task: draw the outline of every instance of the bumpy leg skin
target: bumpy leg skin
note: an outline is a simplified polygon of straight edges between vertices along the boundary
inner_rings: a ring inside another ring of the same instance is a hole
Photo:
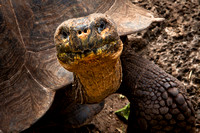
[[[120,89],[123,93],[123,94],[127,96],[131,103],[131,112],[129,118],[128,130],[127,131],[131,133],[136,132],[178,132],[183,133],[188,132],[195,133],[195,115],[193,107],[187,95],[186,90],[182,83],[175,78],[165,72],[160,68],[154,64],[147,60],[130,52],[126,51],[122,54],[121,61],[122,59],[123,76],[123,80],[122,85]]]
[[[68,125],[74,127],[72,128],[77,128],[82,126],[85,125],[92,120],[92,118],[102,110],[104,106],[104,100],[103,102],[96,104],[77,104],[72,106],[69,111],[71,112],[67,113],[66,112],[65,119],[65,126]]]

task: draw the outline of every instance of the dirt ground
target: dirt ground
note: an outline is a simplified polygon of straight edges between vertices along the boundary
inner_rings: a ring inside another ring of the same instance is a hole
[[[116,111],[121,108],[128,104],[129,102],[126,97],[122,98],[120,94],[114,94],[105,99],[105,102],[104,109],[93,119],[91,123],[95,125],[100,131],[100,132],[105,133],[124,133],[126,131],[127,125],[127,124],[122,121],[115,115],[115,111]]]
[[[165,18],[165,21],[160,23],[155,23],[146,30],[129,36],[128,37],[130,41],[129,43],[135,51],[139,54],[152,61],[156,64],[162,68],[168,73],[179,79],[186,87],[195,109],[196,113],[196,117],[197,123],[196,122],[197,131],[200,132],[200,39],[200,0],[132,0],[133,3],[137,5],[145,8],[153,12],[157,17],[161,17]],[[120,94],[114,94],[105,99],[105,105],[103,110],[97,115],[93,119],[88,125],[78,131],[82,132],[83,130],[87,130],[84,132],[105,133],[122,133],[126,132],[127,124],[122,121],[116,116],[114,112],[128,104],[128,100],[126,98],[122,98]]]
[[[195,109],[197,122],[196,124],[197,132],[200,132],[200,39],[200,0],[132,0],[133,3],[151,11],[158,17],[162,17],[165,18],[165,21],[161,23],[155,23],[148,29],[144,31],[129,36],[130,44],[137,53],[142,55],[146,58],[152,61],[158,65],[162,68],[168,73],[179,79],[186,87]],[[105,106],[101,113],[96,116],[91,123],[95,125],[99,130],[94,132],[113,133],[125,133],[127,125],[118,119],[114,113],[118,109],[122,107],[128,103],[127,99],[121,99],[119,95],[115,94],[107,98]]]

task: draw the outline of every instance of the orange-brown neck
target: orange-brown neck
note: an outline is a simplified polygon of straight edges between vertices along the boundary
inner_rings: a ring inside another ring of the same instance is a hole
[[[103,59],[99,60],[94,63],[88,64],[84,67],[84,65],[80,66],[83,67],[81,71],[74,73],[76,78],[78,78],[79,82],[80,82],[78,88],[85,92],[84,93],[84,103],[94,103],[102,101],[104,98],[113,93],[118,89],[121,83],[122,77],[122,71],[120,57],[118,57],[118,58],[114,60],[108,59]]]

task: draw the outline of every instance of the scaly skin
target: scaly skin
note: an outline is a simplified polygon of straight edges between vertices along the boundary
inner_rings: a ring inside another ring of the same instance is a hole
[[[186,94],[185,88],[178,80],[166,73],[159,67],[147,60],[130,52],[125,48],[122,54],[121,59],[120,57],[122,50],[122,43],[116,32],[115,24],[110,20],[108,16],[99,14],[93,14],[87,17],[68,20],[59,26],[55,34],[55,42],[58,52],[57,56],[61,65],[66,69],[74,72],[75,78],[74,86],[73,90],[77,90],[77,101],[83,103],[92,103],[99,102],[118,89],[120,84],[122,85],[118,91],[127,96],[131,103],[131,113],[129,119],[128,133],[129,132],[194,132],[195,119],[192,105]],[[126,37],[120,37],[126,46]],[[123,70],[123,79],[122,79],[121,66]],[[100,25],[103,19],[104,26]]]
[[[182,83],[172,76],[168,74],[156,65],[153,63],[137,55],[132,51],[130,49],[124,48],[121,58],[123,71],[123,81],[120,89],[123,94],[127,96],[131,104],[131,112],[129,117],[128,132],[166,132],[195,133],[195,113],[192,105],[187,95],[186,90]],[[125,47],[127,46],[129,44],[126,44]]]

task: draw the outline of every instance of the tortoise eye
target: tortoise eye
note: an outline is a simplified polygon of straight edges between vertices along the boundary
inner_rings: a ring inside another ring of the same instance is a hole
[[[100,21],[98,28],[98,33],[101,33],[106,27],[106,23],[104,21]]]
[[[64,30],[62,30],[61,33],[60,33],[63,39],[69,39],[69,37],[70,33]]]

